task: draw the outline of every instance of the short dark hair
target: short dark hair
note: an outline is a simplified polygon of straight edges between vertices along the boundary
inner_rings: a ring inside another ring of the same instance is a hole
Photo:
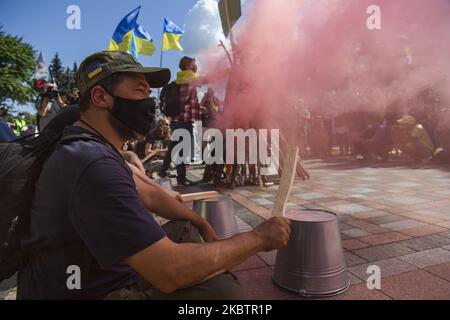
[[[197,59],[193,58],[186,56],[185,56],[180,60],[179,64],[179,68],[182,70],[188,70],[192,61],[197,61],[195,60]]]
[[[87,90],[85,92],[80,98],[80,110],[81,112],[85,112],[88,108],[90,104],[91,98],[91,92],[92,88],[96,86],[100,86],[104,88],[109,92],[114,93],[115,90],[118,84],[120,84],[123,80],[123,79],[129,74],[125,72],[123,73],[116,73],[100,81]]]

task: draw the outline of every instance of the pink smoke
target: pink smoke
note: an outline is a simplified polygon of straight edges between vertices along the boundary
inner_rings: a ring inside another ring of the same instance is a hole
[[[382,115],[394,105],[400,106],[405,113],[425,88],[432,88],[444,106],[450,104],[450,65],[448,61],[450,54],[450,0],[332,0],[255,0],[250,3],[249,14],[240,30],[234,56],[237,63],[229,78],[229,88],[226,112],[220,119],[220,126],[228,128],[244,127],[288,127],[296,124],[296,118],[292,116],[292,104],[298,104],[299,98],[313,112],[321,110],[322,113],[341,113],[354,110],[374,111]],[[217,54],[218,49],[214,47],[201,56],[202,70],[212,75],[227,64],[226,56]],[[368,30],[366,23],[370,15],[366,11],[370,5],[378,5],[381,9],[382,30]]]

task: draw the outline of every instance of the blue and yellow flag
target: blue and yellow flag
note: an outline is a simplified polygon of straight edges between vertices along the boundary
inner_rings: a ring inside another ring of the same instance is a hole
[[[139,6],[122,19],[115,31],[110,41],[109,50],[117,50],[130,52],[133,56],[137,57],[138,54],[149,56],[153,54],[155,50],[155,46],[149,33],[140,25],[137,22],[138,15],[141,7]]]
[[[183,51],[183,49],[179,43],[180,38],[184,35],[184,31],[182,30],[176,25],[172,22],[165,18],[164,19],[164,26],[163,37],[162,50],[164,51],[174,49],[172,50]]]

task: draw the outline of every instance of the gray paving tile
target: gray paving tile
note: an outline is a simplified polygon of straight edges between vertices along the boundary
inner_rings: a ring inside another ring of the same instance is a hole
[[[340,222],[344,222],[356,220],[357,218],[351,215],[347,215],[346,214],[338,216],[338,221]]]
[[[325,197],[327,198],[322,198],[310,200],[315,203],[319,203],[319,204],[321,203],[337,201],[342,200],[342,198],[334,197]]]
[[[354,229],[355,227],[345,223],[339,223],[339,227],[340,231],[346,231],[344,230]]]
[[[420,268],[424,268],[430,266],[448,262],[450,261],[450,251],[440,248],[431,249],[427,250],[406,255],[400,256],[398,258],[408,263]]]
[[[396,203],[403,205],[413,205],[422,203],[430,201],[428,199],[424,199],[412,196],[397,196],[395,197],[388,197],[383,200]]]
[[[368,207],[353,203],[349,203],[351,204],[344,204],[332,206],[329,207],[331,210],[341,212],[347,214],[363,212],[372,211],[375,209]]]
[[[399,242],[401,244],[407,247],[417,251],[421,251],[425,250],[439,247],[443,246],[448,245],[450,244],[450,239],[445,237],[434,234],[432,235],[424,236],[406,240]]]
[[[368,177],[359,177],[359,180],[371,182],[375,182],[379,180],[379,178],[370,176],[366,176]]]
[[[341,233],[342,233],[353,238],[360,237],[364,236],[371,235],[371,233],[361,229],[357,228],[352,228],[354,229],[349,229],[341,231]]]
[[[362,195],[368,194],[375,193],[379,192],[379,190],[371,188],[365,187],[356,187],[354,188],[347,188],[342,190],[344,191],[353,194],[364,194]]]
[[[450,238],[450,231],[445,231],[447,232],[439,233],[438,235],[443,237]]]
[[[274,202],[269,200],[265,198],[255,198],[257,199],[253,199],[253,201],[263,206],[272,205],[274,204]]]
[[[248,196],[253,195],[253,192],[243,189],[238,188],[234,190],[236,191],[234,192],[236,192],[244,196]]]
[[[236,219],[239,232],[249,231],[253,228],[249,225],[239,217],[237,216],[236,215]]]
[[[351,251],[344,250],[344,257],[347,267],[348,267],[361,264],[368,262],[367,261],[360,257],[350,252]]]
[[[345,234],[341,233],[341,240],[348,240],[354,238],[350,236]]]
[[[348,275],[352,286],[353,285],[358,284],[364,282],[356,276],[349,272],[348,271]]]
[[[404,181],[406,182],[397,182],[390,184],[397,187],[414,188],[420,187],[421,185],[420,183],[410,182]]]
[[[417,221],[416,220],[406,219],[406,220],[395,222],[390,223],[382,224],[379,226],[386,228],[396,231],[408,229],[427,225],[426,223]]]
[[[443,206],[439,207],[433,208],[433,211],[440,212],[438,213],[444,214],[449,216],[449,220],[450,218],[450,206]]]
[[[395,257],[402,256],[415,252],[411,249],[396,243],[392,243],[388,244],[360,249],[354,250],[353,252],[370,262],[375,261],[383,260]]]
[[[266,193],[259,194],[260,197],[265,198],[274,198],[275,196],[275,194],[267,193]]]
[[[305,192],[307,193],[303,193],[295,194],[293,195],[303,199],[308,200],[313,200],[322,198],[326,198],[330,196],[321,193],[315,192]]]
[[[382,278],[406,272],[415,270],[415,267],[407,263],[396,258],[391,258],[391,259],[369,262],[371,263],[363,264],[359,265],[348,268],[349,271],[360,279],[366,281],[370,274],[367,273],[367,268],[372,265],[376,265],[376,266],[380,267],[381,275]]]
[[[390,214],[388,215],[365,219],[364,220],[370,223],[379,225],[389,223],[407,220],[407,218],[402,216]]]
[[[272,250],[274,251],[266,252],[260,252],[256,254],[264,261],[264,262],[270,266],[274,266],[275,264],[277,254],[278,250]]]
[[[429,210],[419,210],[415,212],[421,215],[433,217],[442,217],[443,215],[443,213],[437,211]],[[449,216],[450,218],[450,213]],[[445,215],[444,216],[445,218]]]

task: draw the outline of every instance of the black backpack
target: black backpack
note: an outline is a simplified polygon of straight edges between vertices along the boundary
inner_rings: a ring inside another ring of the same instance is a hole
[[[177,84],[173,81],[162,88],[160,96],[160,108],[162,113],[166,116],[171,117],[175,117],[184,112],[184,106],[180,102],[180,91],[181,85]]]
[[[95,140],[101,142],[100,140],[87,134],[81,135],[71,135],[62,137],[62,128],[56,131],[46,128],[38,137],[31,136],[8,143],[0,143],[0,185],[1,189],[0,196],[0,282],[10,277],[27,264],[29,254],[21,245],[21,239],[28,233],[30,211],[36,183],[40,175],[44,163],[53,151],[58,143],[69,143],[76,140]]]

